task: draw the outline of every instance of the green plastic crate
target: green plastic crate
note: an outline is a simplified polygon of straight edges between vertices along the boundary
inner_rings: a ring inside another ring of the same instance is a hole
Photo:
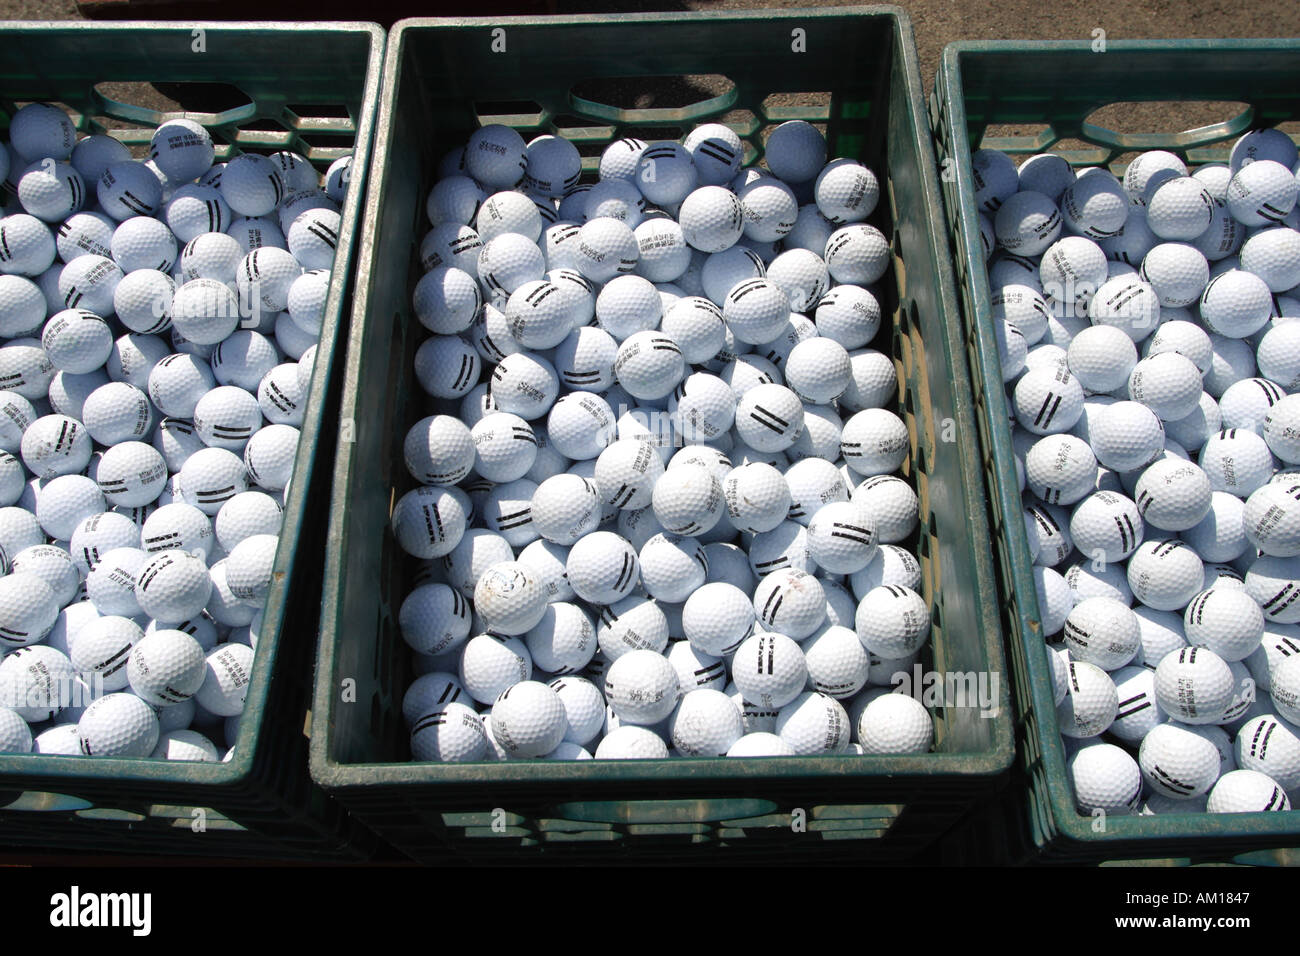
[[[1004,799],[963,833],[982,849],[967,852],[991,858],[1091,861],[1150,858],[1196,862],[1232,858],[1251,851],[1300,846],[1300,812],[1115,818],[1102,822],[1078,814],[1067,777],[1015,469],[1007,404],[1003,387],[969,163],[972,148],[988,147],[1023,156],[1057,150],[1077,166],[1108,164],[1121,173],[1120,157],[1135,150],[1159,148],[1176,152],[1192,163],[1226,161],[1233,140],[1249,129],[1300,119],[1300,40],[1178,41],[1111,41],[1098,53],[1089,42],[960,42],[946,47],[930,106],[936,149],[946,174],[942,178],[969,361],[975,385],[983,463],[988,478],[993,547],[1003,593],[1009,659],[1013,670],[1020,765]],[[1090,114],[1106,104],[1160,101],[1219,101],[1250,106],[1222,123],[1179,133],[1120,133],[1086,122]],[[1032,132],[1000,137],[984,135],[988,126],[1032,126]],[[1277,857],[1259,853],[1248,859],[1267,862]]]
[[[667,859],[735,859],[743,853],[789,861],[805,858],[899,859],[917,854],[1002,781],[1013,757],[1008,708],[987,719],[956,706],[938,712],[936,753],[923,756],[572,762],[533,761],[447,765],[411,763],[400,702],[413,671],[395,619],[414,569],[388,531],[392,503],[413,484],[402,463],[401,443],[410,425],[429,412],[413,376],[412,355],[426,334],[412,314],[409,295],[420,273],[415,250],[427,227],[423,203],[440,157],[481,123],[507,122],[528,135],[554,130],[573,139],[587,157],[588,178],[605,143],[653,127],[655,137],[678,136],[700,122],[741,109],[727,117],[759,156],[764,128],[795,116],[826,124],[832,156],[859,156],[881,174],[884,187],[878,221],[901,260],[884,285],[892,319],[874,344],[894,356],[904,388],[898,408],[912,431],[911,467],[921,499],[921,529],[911,542],[922,560],[925,595],[934,601],[931,668],[998,675],[998,708],[1007,700],[992,565],[986,550],[985,489],[972,437],[975,428],[910,23],[898,7],[859,8],[550,18],[410,20],[397,24],[390,43],[349,348],[325,585],[312,755],[313,777],[391,844],[418,860]],[[688,108],[622,109],[593,101],[593,79],[636,89],[635,77],[706,73],[728,76],[735,87]],[[784,106],[773,94],[826,92],[822,106]]]
[[[169,116],[114,99],[95,85],[106,83],[226,84],[247,100],[220,113],[186,113],[212,130],[220,158],[245,150],[294,149],[321,168],[351,151],[355,158],[327,308],[265,621],[234,757],[226,764],[173,763],[145,760],[0,754],[0,845],[150,854],[280,857],[368,853],[375,839],[313,785],[307,771],[306,716],[319,607],[318,589],[324,550],[324,526],[341,378],[337,373],[348,313],[342,308],[351,290],[355,239],[375,114],[385,34],[376,24],[176,23],[126,22],[113,24],[0,22],[0,133],[7,129],[15,107],[31,100],[66,104],[82,132],[109,132],[129,143],[147,145],[153,129]]]

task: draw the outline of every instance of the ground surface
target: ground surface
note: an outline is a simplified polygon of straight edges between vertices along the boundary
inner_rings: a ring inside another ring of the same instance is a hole
[[[996,3],[974,3],[957,0],[924,0],[902,4],[913,22],[924,85],[931,89],[944,45],[959,39],[1093,39],[1095,30],[1104,30],[1107,40],[1150,38],[1231,38],[1300,36],[1300,4],[1292,0],[1264,0],[1246,5],[1223,0],[1019,0]],[[645,4],[621,0],[425,0],[373,0],[360,9],[353,0],[316,0],[309,4],[270,0],[81,0],[0,0],[0,19],[75,19],[86,15],[116,18],[190,18],[375,19],[388,25],[404,16],[435,16],[714,10],[782,7],[846,6],[835,0],[651,0]],[[1153,104],[1104,114],[1102,118],[1147,129],[1183,129],[1225,118],[1231,112],[1221,107]],[[161,109],[176,108],[174,102],[155,93],[141,93],[148,105]],[[658,103],[639,101],[638,106],[665,105],[662,94]]]

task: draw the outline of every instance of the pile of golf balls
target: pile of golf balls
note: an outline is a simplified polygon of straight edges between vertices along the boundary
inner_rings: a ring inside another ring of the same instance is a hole
[[[415,375],[428,400],[404,437],[404,462],[417,486],[398,496],[390,518],[396,542],[417,564],[398,622],[416,663],[403,706],[414,761],[597,759],[929,752],[934,726],[926,707],[890,686],[895,671],[909,671],[930,635],[917,558],[901,545],[915,540],[919,499],[901,471],[910,451],[893,362],[870,344],[888,343],[877,284],[892,263],[889,242],[871,223],[881,189],[874,172],[852,159],[828,159],[826,138],[811,124],[790,121],[774,130],[766,146],[767,169],[743,168],[744,147],[733,130],[713,123],[696,128],[680,143],[619,139],[599,159],[599,182],[581,183],[581,154],[568,140],[546,134],[526,143],[513,128],[485,125],[443,160],[425,206],[431,228],[419,247],[425,272],[413,288],[414,314],[430,334],[415,355]]]
[[[1059,155],[1035,155],[1018,166],[1005,154],[983,149],[973,155],[977,197],[1030,550],[1068,764],[1082,814],[1286,811],[1300,792],[1300,394],[1300,166],[1295,142],[1275,129],[1248,132],[1233,145],[1229,162],[1189,169],[1178,156],[1159,150],[1141,153],[1118,178],[1105,168],[1073,169]]]
[[[105,134],[79,138],[67,114],[39,102],[16,111],[0,155],[0,590],[0,751],[212,761],[231,758],[252,672],[338,236],[347,162],[336,163],[325,178],[300,154],[242,155],[218,163],[207,129],[188,119],[167,120],[154,133],[147,161],[135,160],[125,145]]]

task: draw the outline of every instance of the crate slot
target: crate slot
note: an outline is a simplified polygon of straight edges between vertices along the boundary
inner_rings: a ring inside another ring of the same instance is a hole
[[[562,804],[556,808],[557,814],[571,819],[622,824],[656,824],[686,820],[719,820],[760,815],[774,811],[776,806],[769,801],[749,799],[728,800],[644,800],[570,803]]]
[[[613,123],[632,124],[683,123],[688,127],[733,107],[737,100],[737,84],[727,76],[714,74],[685,76],[635,76],[586,78],[575,82],[570,89],[568,98],[578,112]]]
[[[8,811],[35,812],[39,813],[88,809],[94,806],[91,802],[71,795],[52,792],[36,791],[28,791],[16,795],[11,801],[4,804],[3,810]]]
[[[719,821],[719,825],[723,827],[734,828],[741,831],[754,830],[790,830],[792,818],[789,812],[776,813]]]
[[[761,102],[761,115],[774,125],[767,128],[769,132],[776,125],[787,120],[800,119],[811,123],[824,133],[826,132],[825,121],[829,118],[833,96],[832,92],[823,90],[805,92],[788,92],[772,93],[764,97]]]
[[[554,830],[542,832],[541,837],[546,843],[561,844],[586,843],[593,844],[609,844],[621,842],[624,838],[622,834],[613,831],[591,830]]]
[[[352,121],[353,115],[344,102],[323,102],[297,103],[287,103],[283,108],[288,113],[299,118],[313,118]]]
[[[1120,102],[1108,104],[1092,111],[1081,122],[1080,129],[1085,139],[1116,148],[1133,150],[1159,148],[1177,150],[1211,145],[1235,138],[1251,128],[1255,120],[1254,107],[1244,102],[1182,101],[1160,101],[1137,104]],[[1177,116],[1173,122],[1165,118]]]
[[[615,126],[603,123],[594,119],[570,114],[561,114],[554,117],[551,122],[557,135],[568,139],[575,143],[592,143],[607,144],[614,138]]]
[[[588,821],[564,819],[558,819],[542,817],[536,820],[538,830],[550,833],[613,833],[613,824]]]
[[[530,100],[508,100],[504,101],[479,101],[474,104],[474,109],[481,125],[498,124],[534,128],[541,125],[545,117],[545,112],[541,104]]]
[[[490,827],[467,827],[462,830],[464,839],[472,840],[514,842],[512,845],[523,847],[537,845],[537,841],[531,838],[531,831],[517,827],[508,827],[504,829],[497,829]]]
[[[99,111],[109,117],[154,127],[172,115],[184,115],[206,126],[220,126],[242,123],[255,116],[257,109],[254,98],[233,84],[212,82],[159,81],[155,82],[108,82],[96,84],[94,88]]]
[[[825,841],[845,841],[879,839],[883,838],[889,831],[881,830],[861,829],[863,830],[827,830],[818,832],[818,836]]]
[[[77,816],[84,819],[120,822],[137,822],[147,820],[146,816],[137,812],[113,808],[95,807],[76,811]]]

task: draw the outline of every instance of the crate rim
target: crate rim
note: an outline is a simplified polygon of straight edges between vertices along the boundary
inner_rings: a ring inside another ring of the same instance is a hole
[[[1198,38],[1106,39],[1106,53],[1096,54],[1102,57],[1114,49],[1125,52],[1162,51],[1186,53],[1198,52],[1300,49],[1300,39],[1269,37],[1251,38]],[[941,55],[941,65],[945,67],[956,62],[961,55],[971,53],[1011,53],[1037,55],[1063,51],[1090,51],[1093,41],[1085,39],[1057,40],[994,40],[957,40],[946,45]]]
[[[624,783],[661,781],[666,770],[679,782],[733,781],[754,775],[754,762],[712,758],[667,760],[482,762],[457,765],[414,762],[343,763],[333,758],[326,733],[312,734],[309,753],[313,780],[331,792],[379,784],[471,786],[527,782],[549,788],[580,782]],[[988,747],[976,753],[935,753],[903,756],[853,755],[760,758],[766,776],[783,781],[852,776],[865,784],[887,780],[897,784],[959,774],[964,781],[984,780],[990,787],[1007,772],[1016,758],[1007,683],[1000,690],[1000,707]],[[783,20],[870,15],[892,21],[891,34],[913,42],[898,43],[902,65],[919,80],[909,92],[909,106],[916,121],[915,144],[927,173],[921,178],[928,200],[929,245],[938,265],[939,298],[956,306],[956,281],[951,271],[933,147],[931,143],[910,16],[899,6],[887,4],[799,9],[747,9],[620,15],[618,20],[649,23],[672,22]],[[395,90],[407,36],[414,30],[481,27],[607,24],[608,14],[578,14],[554,17],[429,17],[400,19],[392,29],[384,63],[384,91]],[[322,622],[313,715],[327,714],[336,655],[332,611],[343,596],[333,561],[340,545],[331,521],[330,549],[322,598]],[[367,277],[355,290],[350,338],[359,335],[369,297],[369,265],[374,258],[373,244],[360,250],[357,275]],[[992,666],[1008,670],[1000,641],[983,634],[981,642]],[[368,190],[362,232],[380,219],[380,190]],[[392,117],[382,110],[376,128],[375,153],[385,141]],[[349,345],[344,379],[350,379],[360,363],[359,350]],[[334,488],[340,488],[347,476],[342,455],[335,462]],[[370,170],[370,182],[386,181],[386,167]],[[966,463],[983,484],[983,473],[971,454]],[[875,768],[887,760],[891,769],[887,773]]]
[[[146,29],[157,31],[165,29],[183,32],[199,28],[221,32],[232,32],[254,30],[289,33],[308,31],[349,32],[365,32],[380,40],[385,39],[386,33],[381,25],[374,21],[358,20],[213,20],[209,19],[157,20],[146,19],[103,21],[16,20],[12,19],[0,19],[0,30],[8,31],[49,33],[66,31],[73,32],[103,33]]]
[[[1103,850],[1110,844],[1126,844],[1127,856],[1143,852],[1138,843],[1184,837],[1213,843],[1188,849],[1213,851],[1216,846],[1270,834],[1300,836],[1300,819],[1287,813],[1261,812],[1236,814],[1182,813],[1143,817],[1108,815],[1103,832],[1094,831],[1091,818],[1078,813],[1068,775],[1045,652],[1034,648],[1033,628],[1023,628],[1018,638],[1024,645],[1035,714],[1047,741],[1039,740],[1049,803],[1037,812],[1050,814],[1050,823],[1067,839]],[[957,170],[958,223],[968,250],[981,248],[980,230],[973,200],[976,191],[967,158],[974,152],[968,133],[962,78],[962,59],[970,55],[1011,53],[1043,58],[1062,51],[1090,51],[1088,40],[971,40],[951,42],[944,48],[934,95],[941,98]],[[1204,52],[1300,51],[1300,39],[1264,38],[1257,39],[1107,40],[1107,53]],[[1006,414],[1005,388],[995,388],[996,395],[985,395],[994,447],[985,450],[998,474],[998,487],[991,491],[1000,497],[1004,514],[1018,514],[1021,496],[1009,492],[1017,486]],[[975,329],[982,379],[1001,383],[1001,372],[991,358],[997,354],[986,303],[991,299],[986,269],[978,262],[969,272],[977,310],[970,323]],[[1017,598],[1035,613],[1034,625],[1041,621],[1034,581],[1025,571],[1012,571]],[[1013,562],[1029,569],[1033,565],[1023,531],[1009,536]],[[1026,803],[1018,809],[1023,818],[1035,809]],[[1142,102],[1140,91],[1134,90],[1129,102]],[[1102,103],[1117,101],[1114,96],[1106,96]]]
[[[0,754],[0,787],[4,790],[75,789],[80,781],[173,784],[189,787],[238,785],[250,777],[271,733],[266,706],[284,625],[266,641],[269,653],[255,654],[248,701],[255,703],[251,689],[257,687],[257,719],[241,725],[233,757],[227,762],[174,762],[145,758],[103,757],[87,758],[75,755]],[[290,35],[302,33],[350,33],[369,36],[365,83],[356,98],[361,104],[352,156],[362,155],[361,176],[353,180],[366,190],[387,34],[379,24],[368,21],[294,21],[140,20],[108,21],[0,20],[0,33],[33,33],[48,36],[71,32],[92,34],[141,31],[187,33],[199,28],[213,33],[268,32]],[[341,320],[350,264],[333,270],[325,312]],[[359,240],[363,202],[360,198],[342,209],[345,224],[351,214],[354,234]],[[279,568],[285,555],[291,555],[295,542],[284,539],[279,546],[275,566]],[[314,367],[310,394],[316,393],[315,379],[327,377],[328,362]],[[290,726],[281,732],[298,733],[302,728]],[[172,795],[160,793],[159,802],[166,802]],[[172,111],[163,115],[185,116],[184,111]],[[352,259],[358,259],[354,241]]]
[[[706,20],[779,20],[853,16],[889,16],[910,30],[912,26],[911,19],[904,8],[895,4],[860,4],[841,6],[820,6],[804,8],[749,8],[726,10],[685,10],[658,12],[619,13],[618,21],[631,23],[694,22]],[[414,29],[462,27],[576,25],[586,24],[603,25],[609,23],[610,13],[583,13],[585,14],[487,16],[409,17],[396,21],[390,32],[390,41],[399,39],[408,31]],[[397,49],[390,42],[390,50]]]

